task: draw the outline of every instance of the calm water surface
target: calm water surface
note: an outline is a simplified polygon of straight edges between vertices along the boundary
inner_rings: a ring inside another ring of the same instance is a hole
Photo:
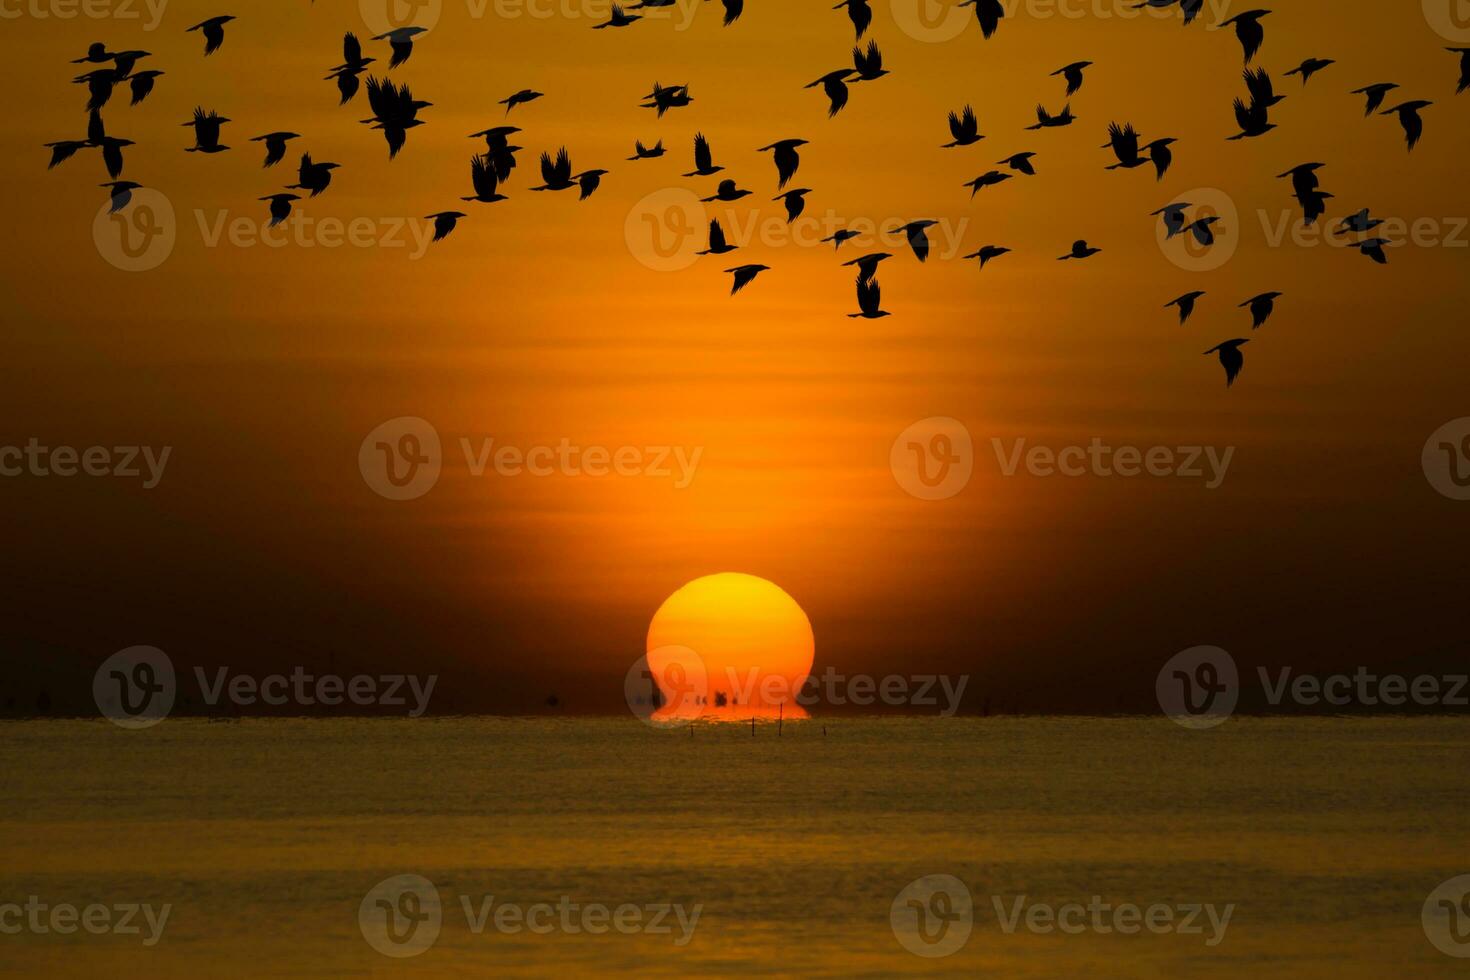
[[[759,728],[714,725],[675,735],[630,720],[172,720],[132,732],[101,721],[0,722],[6,804],[0,836],[0,902],[170,904],[169,919],[154,947],[137,935],[0,934],[0,968],[14,976],[655,975],[783,973],[848,977],[943,972],[1007,976],[1467,976],[1470,960],[1450,958],[1430,944],[1420,913],[1435,886],[1470,869],[1470,724],[1456,719],[1232,720],[1215,731],[1187,731],[1164,719],[830,720]],[[1098,897],[1108,903],[1235,906],[1217,944],[1203,934],[1005,931],[993,903],[1061,906]],[[668,934],[474,931],[460,900],[477,909],[505,903],[701,908],[687,944],[674,924]],[[896,895],[913,879],[934,873],[959,878],[974,901],[973,931],[958,953],[931,960],[904,950],[889,920]],[[365,939],[358,908],[380,880],[405,873],[425,877],[441,900],[442,926],[434,943],[410,959],[383,956]]]

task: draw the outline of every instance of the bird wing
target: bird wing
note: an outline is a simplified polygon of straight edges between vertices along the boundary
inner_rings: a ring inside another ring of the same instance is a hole
[[[731,293],[733,295],[754,279],[761,270],[752,266],[740,266],[728,271],[733,272],[734,278]]]
[[[1243,367],[1243,355],[1238,347],[1221,347],[1218,354],[1220,362],[1225,371],[1227,379],[1227,387],[1231,386]]]
[[[406,142],[406,129],[400,126],[384,126],[383,131],[390,150],[390,159],[394,158]]]
[[[370,74],[366,81],[367,96],[370,108],[376,118],[386,118],[390,108],[390,101],[391,97],[385,90],[385,84]]]
[[[829,111],[829,117],[834,116],[848,103],[848,88],[840,78],[830,77],[823,81],[824,91],[830,100]]]
[[[866,280],[859,276],[856,284],[858,304],[863,313],[870,314],[878,312],[880,305],[881,290],[877,278],[870,278]]]
[[[556,183],[557,171],[549,152],[543,152],[540,157],[540,166],[543,183],[549,185]]]
[[[1251,108],[1246,105],[1240,98],[1236,98],[1233,103],[1234,113],[1238,124],[1243,131],[1249,131],[1253,126],[1254,122]]]
[[[362,56],[361,42],[353,32],[348,32],[344,35],[343,46],[344,63],[351,64],[359,62]]]
[[[97,143],[101,142],[106,136],[104,125],[100,112],[94,109],[89,114],[87,133],[87,138],[88,142]]]
[[[390,48],[392,52],[390,63],[390,68],[400,65],[408,59],[412,52],[412,38],[395,39],[390,40]]]
[[[712,219],[710,222],[708,239],[709,247],[711,251],[724,248],[727,244],[726,238],[722,228],[717,219]]]
[[[723,4],[725,11],[723,25],[728,26],[741,16],[743,12],[744,0],[723,0]]]
[[[490,197],[495,195],[498,183],[495,171],[486,155],[477,155],[472,158],[471,180],[477,197]]]
[[[916,227],[909,230],[907,237],[915,256],[921,261],[925,260],[929,252],[930,243],[922,227]]]
[[[1416,111],[1406,111],[1400,113],[1400,119],[1406,136],[1408,148],[1412,150],[1422,136],[1423,130],[1423,121]]]
[[[205,56],[211,54],[222,45],[224,38],[224,28],[222,23],[216,22],[206,22],[203,26],[203,33],[206,39]]]
[[[567,183],[571,178],[571,165],[568,153],[565,147],[561,147],[558,152],[554,167],[554,173],[558,183]]]
[[[694,141],[694,157],[696,170],[708,170],[712,164],[712,150],[706,138],[701,132],[696,134]]]

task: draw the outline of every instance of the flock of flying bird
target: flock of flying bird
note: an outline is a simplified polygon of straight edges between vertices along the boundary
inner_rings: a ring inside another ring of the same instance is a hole
[[[136,68],[151,53],[140,50],[111,51],[98,41],[72,63],[96,66],[73,79],[88,88],[86,136],[47,143],[52,168],[84,149],[101,150],[112,213],[127,207],[138,183],[121,179],[124,149],[134,142],[108,134],[101,115],[117,86],[127,82],[132,106],[145,101],[163,71]],[[1266,37],[1261,21],[1271,10],[1255,9],[1227,18],[1244,51],[1246,96],[1233,101],[1239,131],[1228,140],[1262,137],[1275,127],[1269,110],[1281,101],[1265,68],[1249,68]],[[845,9],[860,44],[852,48],[852,64],[831,71],[805,86],[824,90],[830,119],[847,106],[851,84],[876,81],[889,73],[875,39],[859,46],[872,22],[871,0],[841,0],[833,9]],[[404,147],[408,130],[424,124],[418,113],[433,104],[414,97],[407,83],[397,83],[369,74],[365,86],[371,117],[361,122],[383,133],[391,160]],[[509,199],[499,191],[511,177],[520,147],[509,142],[520,128],[502,124],[469,135],[486,141],[485,151],[471,158],[471,203],[493,203]],[[1111,122],[1106,145],[1116,159],[1106,170],[1151,167],[1161,180],[1173,161],[1172,136],[1145,141],[1130,123]],[[577,190],[582,201],[596,191],[607,169],[574,170],[566,148],[540,154],[541,183],[532,192]],[[800,167],[799,148],[809,141],[792,137],[759,148],[772,154],[778,180],[776,200],[783,202],[789,223],[802,215],[809,188],[784,189]],[[1420,112],[1433,103],[1417,98],[1383,110],[1386,94],[1400,86],[1386,81],[1351,90],[1366,99],[1365,114],[1397,115],[1411,152],[1424,132]],[[841,264],[856,269],[857,318],[884,318],[877,268],[893,254],[874,251]],[[344,107],[358,95],[362,77],[378,59],[364,56],[361,41],[350,31],[343,39],[342,63],[328,70]],[[1290,179],[1306,225],[1317,221],[1332,195],[1320,189],[1317,173],[1326,164],[1315,162],[1298,165],[1278,176]],[[1204,249],[1214,244],[1214,215],[1188,220],[1189,202],[1174,202],[1152,213],[1162,221],[1167,238],[1188,234]],[[1069,100],[1082,88],[1089,61],[1077,61],[1050,73],[1066,81],[1065,106],[1055,114],[1038,104],[1032,131],[1069,126],[1077,121]],[[1018,176],[1036,176],[1033,150],[1000,159],[998,166],[963,184],[975,194]],[[231,149],[221,142],[221,127],[232,120],[199,106],[190,121],[196,143],[186,151],[213,154]],[[329,187],[336,162],[318,162],[303,152],[295,182],[284,189],[317,196]],[[660,116],[693,103],[689,85],[655,85],[639,104]],[[949,113],[950,149],[968,147],[984,139],[972,107]],[[389,43],[389,71],[406,63],[423,28],[409,26],[371,37]],[[593,29],[630,27],[644,16],[630,11],[672,6],[677,0],[640,0],[626,9],[613,3],[608,20]],[[984,38],[992,39],[1005,15],[1001,0],[961,0],[958,6],[973,6]],[[925,262],[931,247],[925,230],[938,222],[921,218],[898,227],[917,261]],[[1212,347],[1231,386],[1242,368],[1244,337]],[[250,138],[265,145],[264,167],[280,164],[297,132],[277,131]],[[206,57],[224,45],[226,24],[237,18],[222,14],[188,28],[203,34]],[[684,177],[710,177],[720,172],[707,137],[694,136],[693,167]],[[1255,330],[1267,321],[1281,292],[1269,290],[1245,301]],[[272,226],[288,219],[299,194],[279,192],[265,196]],[[1343,220],[1335,232],[1369,235],[1382,221],[1363,209]],[[1185,27],[1199,15],[1204,0],[1141,0],[1135,8],[1180,6]],[[722,255],[736,250],[717,219],[712,219],[703,255]],[[725,270],[733,276],[732,296],[771,267],[745,263]],[[449,235],[466,213],[450,209],[432,214],[435,242]],[[1313,56],[1284,74],[1300,76],[1302,87],[1335,61]],[[725,177],[705,202],[734,202],[752,193]],[[1164,304],[1177,309],[1181,325],[1189,319],[1204,291],[1196,289]],[[1388,240],[1374,236],[1353,243],[1361,253],[1381,265]],[[1457,95],[1470,87],[1470,47],[1447,48],[1461,57]],[[989,243],[963,258],[978,259],[981,268],[1011,249]],[[629,162],[657,158],[666,153],[661,139],[650,148],[638,139]],[[499,102],[509,112],[544,95],[524,88]],[[1078,239],[1060,260],[1085,260],[1102,250]],[[722,0],[726,28],[742,16],[744,0]],[[860,233],[843,229],[822,240],[837,247]]]

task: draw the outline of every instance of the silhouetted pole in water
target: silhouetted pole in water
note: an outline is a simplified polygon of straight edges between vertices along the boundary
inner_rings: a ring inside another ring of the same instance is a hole
[[[784,720],[784,702],[779,704],[778,705],[778,737],[781,736],[783,720]]]
[[[751,723],[752,733],[752,737],[755,737],[755,718],[756,717],[752,716]]]

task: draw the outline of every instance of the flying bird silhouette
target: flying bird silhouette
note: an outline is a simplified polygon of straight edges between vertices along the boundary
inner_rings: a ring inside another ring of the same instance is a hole
[[[509,199],[498,193],[498,178],[495,167],[488,155],[476,155],[471,158],[471,177],[474,194],[460,199],[467,202],[492,203]]]
[[[1050,73],[1054,77],[1058,75],[1064,76],[1067,86],[1065,95],[1069,98],[1082,88],[1083,81],[1083,70],[1094,63],[1088,61],[1077,61]]]
[[[113,60],[114,54],[108,51],[104,42],[94,42],[89,45],[87,54],[80,58],[71,60],[72,64],[90,63],[95,64],[103,63]]]
[[[654,158],[664,155],[665,151],[661,138],[652,148],[646,147],[641,140],[635,140],[635,156],[627,158],[630,161]]]
[[[959,114],[951,110],[948,116],[948,124],[953,140],[947,144],[942,144],[941,148],[951,148],[971,145],[986,137],[979,134],[977,119],[971,106],[967,104]]]
[[[100,184],[101,187],[109,188],[110,205],[109,213],[116,213],[126,207],[132,199],[132,191],[144,186],[138,183],[130,181],[115,181]]]
[[[1008,247],[986,245],[973,253],[963,256],[964,259],[979,259],[979,267],[983,269],[987,262],[1011,251]]]
[[[875,40],[871,40],[865,52],[856,46],[851,50],[857,75],[852,81],[875,80],[889,73],[882,65],[882,55]]]
[[[723,26],[728,27],[743,14],[744,0],[722,0],[724,11]]]
[[[543,97],[544,93],[529,89],[522,89],[505,99],[500,101],[498,104],[506,105],[506,116],[516,106],[528,103],[537,99]]]
[[[713,196],[701,199],[705,203],[716,201],[729,202],[737,200],[752,193],[748,190],[738,189],[733,179],[725,179],[719,182],[716,192]]]
[[[660,119],[669,108],[688,106],[693,100],[689,93],[689,85],[680,85],[665,87],[656,82],[651,93],[644,98],[648,101],[641,103],[641,108],[656,108],[656,114]]]
[[[1272,291],[1259,294],[1239,304],[1241,308],[1249,308],[1252,318],[1252,329],[1257,329],[1267,321],[1273,312],[1275,299],[1284,294],[1277,291]]]
[[[415,26],[406,26],[397,28],[372,37],[375,41],[387,40],[390,44],[391,56],[389,64],[389,70],[404,63],[411,57],[413,50],[413,41],[415,37],[427,32],[426,28]]]
[[[1064,256],[1058,257],[1058,260],[1077,259],[1085,259],[1101,251],[1100,248],[1092,247],[1084,240],[1077,240],[1072,245],[1070,252]]]
[[[224,40],[224,24],[237,19],[232,15],[222,15],[208,19],[188,28],[186,32],[201,31],[206,42],[204,55],[207,56],[215,52],[222,44]]]
[[[1456,94],[1463,93],[1470,85],[1470,47],[1447,47],[1446,50],[1460,55],[1460,73],[1456,90]]]
[[[119,78],[128,77],[132,73],[137,61],[144,57],[151,56],[149,52],[141,50],[128,50],[112,54],[112,60]]]
[[[1178,307],[1179,324],[1184,324],[1192,314],[1197,300],[1206,293],[1201,290],[1196,290],[1185,293],[1165,304],[1163,308]]]
[[[558,151],[554,162],[549,152],[542,152],[540,159],[540,167],[543,181],[542,185],[530,188],[534,191],[559,191],[578,186],[572,175],[572,166],[566,149],[563,145]]]
[[[979,189],[996,185],[1012,178],[1013,174],[991,170],[961,185],[972,188],[972,201]]]
[[[348,32],[344,35],[343,46],[343,63],[332,69],[326,79],[336,81],[340,97],[339,105],[344,105],[356,95],[360,85],[359,76],[377,59],[363,56],[360,41],[353,32]]]
[[[1294,195],[1303,209],[1303,223],[1309,226],[1315,223],[1316,219],[1325,213],[1325,201],[1334,197],[1331,193],[1318,190],[1314,190]]]
[[[839,248],[843,242],[853,238],[859,237],[860,233],[856,231],[847,229],[839,229],[830,236],[820,239],[820,243],[832,242],[834,245],[834,250]]]
[[[1147,144],[1142,149],[1148,153],[1147,159],[1154,164],[1156,172],[1156,180],[1161,180],[1171,165],[1173,157],[1172,151],[1168,148],[1178,140],[1175,138],[1167,137],[1154,140]]]
[[[1233,141],[1249,137],[1258,137],[1275,128],[1276,124],[1269,122],[1268,114],[1269,104],[1253,101],[1248,105],[1237,97],[1233,104],[1236,120],[1242,132],[1226,138]]]
[[[1355,244],[1362,254],[1370,258],[1378,264],[1387,264],[1387,258],[1383,250],[1383,246],[1390,244],[1389,240],[1379,237],[1373,237]]]
[[[758,149],[758,152],[772,152],[774,162],[778,172],[778,190],[784,187],[796,172],[800,163],[800,158],[796,148],[809,144],[805,139],[792,138],[778,141]]]
[[[842,0],[831,9],[838,10],[846,6],[848,15],[855,29],[855,38],[860,39],[866,31],[871,23],[873,15],[868,0]]]
[[[1370,115],[1381,106],[1387,92],[1400,87],[1397,83],[1377,83],[1354,90],[1351,94],[1366,95],[1365,117]]]
[[[271,217],[267,227],[273,227],[288,219],[292,211],[292,202],[299,200],[299,196],[291,193],[278,193],[259,198],[258,200],[270,202],[269,212]]]
[[[98,110],[105,106],[111,96],[116,83],[123,80],[114,68],[102,68],[88,72],[73,79],[75,84],[86,84],[89,97],[85,107],[86,112]]]
[[[1160,216],[1167,232],[1166,238],[1171,238],[1185,229],[1186,223],[1183,212],[1194,205],[1188,202],[1176,202],[1165,206],[1151,213],[1152,216]]]
[[[1315,73],[1335,63],[1334,59],[1306,58],[1299,66],[1284,73],[1288,76],[1300,74],[1303,87]]]
[[[142,102],[153,90],[155,83],[155,79],[165,73],[159,70],[147,70],[133,73],[129,78],[131,98],[130,105],[136,105]]]
[[[600,186],[600,177],[610,172],[603,169],[591,169],[574,176],[579,188],[579,200],[586,200]]]
[[[708,245],[706,249],[696,252],[697,255],[724,254],[734,250],[739,247],[728,243],[724,230],[717,219],[710,219],[708,235]]]
[[[714,165],[712,161],[712,149],[707,139],[701,131],[694,136],[693,150],[695,169],[682,175],[686,177],[701,176],[708,176],[723,170],[723,166]]]
[[[181,125],[194,128],[195,134],[195,146],[187,148],[187,152],[199,152],[210,154],[221,152],[230,148],[219,143],[220,135],[220,126],[232,120],[219,116],[213,109],[206,114],[202,107],[196,107],[193,119]]]
[[[904,232],[908,243],[915,256],[921,263],[927,259],[930,249],[930,243],[926,233],[926,228],[939,224],[936,220],[922,219],[907,223],[894,230]]]
[[[1218,359],[1225,372],[1227,383],[1227,389],[1231,386],[1243,367],[1243,356],[1239,348],[1250,340],[1244,338],[1237,338],[1222,343],[1204,352],[1205,355],[1218,354]]]
[[[1382,224],[1382,219],[1371,218],[1369,208],[1363,208],[1357,212],[1344,218],[1335,230],[1336,234],[1355,233],[1365,233]]]
[[[993,36],[997,29],[999,21],[1005,17],[1005,10],[1000,0],[961,0],[957,7],[974,5],[977,20],[982,30],[983,37],[988,40]]]
[[[771,200],[776,201],[784,201],[788,224],[794,221],[803,212],[805,205],[805,195],[810,192],[810,188],[797,188],[778,195]]]
[[[1208,247],[1214,244],[1215,239],[1211,225],[1220,220],[1219,216],[1208,216],[1199,219],[1185,226],[1183,231],[1192,233],[1196,240],[1201,246]]]
[[[291,185],[286,189],[300,189],[309,191],[312,198],[324,191],[330,184],[333,170],[341,166],[334,162],[314,163],[308,153],[303,153],[298,169],[298,183]]]
[[[864,279],[860,274],[856,281],[857,301],[861,312],[848,314],[848,318],[858,318],[875,319],[890,315],[887,311],[883,311],[880,307],[881,299],[881,286],[876,278]]]
[[[427,215],[424,220],[434,220],[434,234],[431,241],[436,242],[440,241],[449,235],[455,228],[459,219],[466,217],[466,213],[455,211],[445,211]]]
[[[1034,176],[1036,172],[1033,165],[1030,161],[1036,154],[1030,151],[1025,151],[996,162],[1000,164],[1005,164],[1011,169],[1026,175]]]
[[[407,130],[423,124],[417,117],[418,111],[433,104],[415,99],[406,83],[397,86],[389,79],[380,80],[370,75],[367,81],[367,98],[374,117],[361,121],[383,131],[389,150],[389,158],[393,160],[405,144]]]
[[[1397,114],[1402,128],[1405,134],[1408,151],[1412,151],[1423,134],[1423,123],[1418,111],[1434,103],[1424,100],[1415,100],[1402,103],[1396,107],[1382,111],[1381,115]]]
[[[1257,68],[1254,70],[1246,69],[1242,75],[1248,90],[1250,100],[1252,104],[1260,104],[1269,108],[1283,100],[1286,96],[1275,94],[1272,80],[1264,68]]]
[[[770,267],[758,264],[747,264],[724,270],[733,274],[733,282],[730,295],[734,295],[755,279],[760,272],[768,270]]]
[[[1139,154],[1139,135],[1130,122],[1120,127],[1116,122],[1110,122],[1109,127],[1109,144],[1103,144],[1103,148],[1110,148],[1118,162],[1107,166],[1108,170],[1121,168],[1132,169],[1149,162]]]
[[[1235,33],[1243,49],[1245,62],[1249,63],[1259,50],[1264,40],[1264,31],[1259,19],[1272,12],[1266,9],[1253,9],[1224,20],[1218,26],[1222,28],[1234,24]]]
[[[264,142],[266,146],[266,155],[264,160],[263,167],[270,167],[281,161],[285,155],[287,142],[292,139],[299,138],[300,134],[287,131],[279,131],[251,138],[251,142]]]
[[[891,253],[879,252],[877,253],[869,253],[852,260],[842,263],[842,267],[857,266],[859,281],[864,281],[873,277],[879,264],[888,258],[892,257]]]
[[[496,177],[497,183],[505,183],[508,179],[511,171],[516,165],[514,153],[522,147],[509,145],[508,140],[511,135],[521,131],[518,127],[501,125],[472,134],[469,138],[485,138],[487,147],[486,154]]]
[[[1319,185],[1319,181],[1315,173],[1326,164],[1319,162],[1312,162],[1298,165],[1280,174],[1276,175],[1278,179],[1291,178],[1294,195],[1308,194],[1317,189]]]
[[[1029,130],[1038,130],[1044,128],[1051,128],[1069,125],[1078,118],[1071,114],[1070,103],[1058,114],[1052,117],[1042,105],[1038,104],[1036,110],[1038,122],[1025,128]]]
[[[642,19],[642,15],[626,13],[619,4],[615,3],[611,6],[609,19],[602,23],[593,25],[593,29],[601,29],[609,27],[621,28],[629,26],[638,20]]]
[[[849,92],[844,80],[856,72],[854,68],[843,68],[830,72],[803,87],[808,88],[813,88],[819,85],[823,87],[824,92],[829,100],[829,118],[833,117],[847,104]]]

